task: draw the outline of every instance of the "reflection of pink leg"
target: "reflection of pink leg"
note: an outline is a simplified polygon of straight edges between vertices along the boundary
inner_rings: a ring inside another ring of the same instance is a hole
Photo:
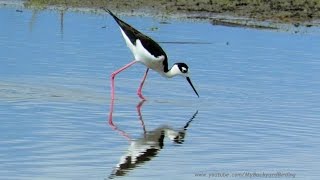
[[[139,87],[137,92],[138,96],[142,99],[145,99],[142,94],[142,88],[146,79],[149,69],[148,67],[144,75]]]
[[[113,122],[113,115],[114,105],[114,101],[112,98],[110,106],[109,118],[108,122],[110,126],[113,130],[117,131],[123,136],[130,141],[131,141],[131,139],[129,135],[123,131],[117,128],[117,127]]]
[[[117,74],[128,68],[137,62],[139,61],[135,60],[131,62],[123,67],[112,73],[110,79],[111,77],[111,98],[113,101],[114,97],[114,79]]]
[[[142,117],[141,108],[143,104],[145,101],[146,100],[142,100],[136,107],[138,112],[139,118],[139,119],[141,122],[142,127],[144,132],[145,135],[146,133],[146,131],[144,122]]]
[[[109,121],[108,121],[110,126],[114,127],[115,125],[113,123],[113,119],[112,121],[113,117],[114,105],[114,100],[112,99],[111,101],[109,115]]]

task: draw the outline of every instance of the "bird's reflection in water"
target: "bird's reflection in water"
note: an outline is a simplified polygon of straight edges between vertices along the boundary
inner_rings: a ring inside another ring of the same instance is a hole
[[[198,112],[197,110],[190,119],[179,129],[174,129],[168,125],[164,125],[157,128],[151,131],[147,131],[145,127],[141,112],[142,105],[146,100],[142,100],[137,106],[137,110],[142,127],[144,132],[141,138],[137,139],[131,139],[129,135],[125,132],[119,129],[114,123],[112,117],[114,102],[115,101],[111,101],[110,111],[109,118],[109,124],[111,128],[118,132],[127,139],[128,139],[130,144],[126,153],[121,157],[119,162],[109,177],[111,179],[117,176],[125,176],[129,171],[150,160],[158,154],[160,150],[164,147],[164,141],[165,137],[169,138],[172,142],[178,144],[183,144],[184,140],[187,129],[197,114]]]

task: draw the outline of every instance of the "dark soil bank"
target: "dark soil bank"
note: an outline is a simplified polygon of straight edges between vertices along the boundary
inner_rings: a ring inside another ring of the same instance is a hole
[[[306,22],[320,19],[320,0],[146,0],[136,0],[132,1],[124,0],[53,0],[27,0],[25,5],[43,6],[54,5],[76,7],[85,7],[98,8],[102,6],[112,9],[127,11],[135,11],[139,9],[144,9],[155,13],[170,14],[175,14],[198,13],[199,18],[209,18],[213,13],[217,14],[237,16],[253,18],[257,20],[270,20],[278,22]]]

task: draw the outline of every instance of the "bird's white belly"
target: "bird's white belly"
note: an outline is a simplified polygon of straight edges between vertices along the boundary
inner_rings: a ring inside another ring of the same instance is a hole
[[[149,53],[142,45],[140,41],[141,40],[137,40],[136,44],[137,45],[133,46],[133,51],[132,51],[134,55],[135,59],[142,63],[149,68],[154,70],[160,73],[163,73],[163,68],[164,68],[163,64],[164,56],[160,56],[156,57]]]
[[[139,57],[135,57],[136,59],[137,60],[149,68],[154,70],[160,73],[163,73],[163,62],[160,60],[150,59],[152,58],[140,56]]]
[[[149,68],[154,70],[155,71],[156,71],[163,75],[164,72],[163,71],[164,67],[163,62],[165,58],[163,55],[161,56],[156,57],[148,52],[143,46],[140,40],[138,38],[135,45],[131,43],[131,42],[124,32],[121,30],[123,36],[125,40],[127,45],[132,52],[134,56],[135,60],[139,61],[140,62]]]

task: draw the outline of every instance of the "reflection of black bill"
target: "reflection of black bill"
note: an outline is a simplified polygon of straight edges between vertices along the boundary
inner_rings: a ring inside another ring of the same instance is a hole
[[[187,80],[191,86],[198,97],[199,97],[199,96],[191,81],[192,80],[188,77],[186,77]]]

